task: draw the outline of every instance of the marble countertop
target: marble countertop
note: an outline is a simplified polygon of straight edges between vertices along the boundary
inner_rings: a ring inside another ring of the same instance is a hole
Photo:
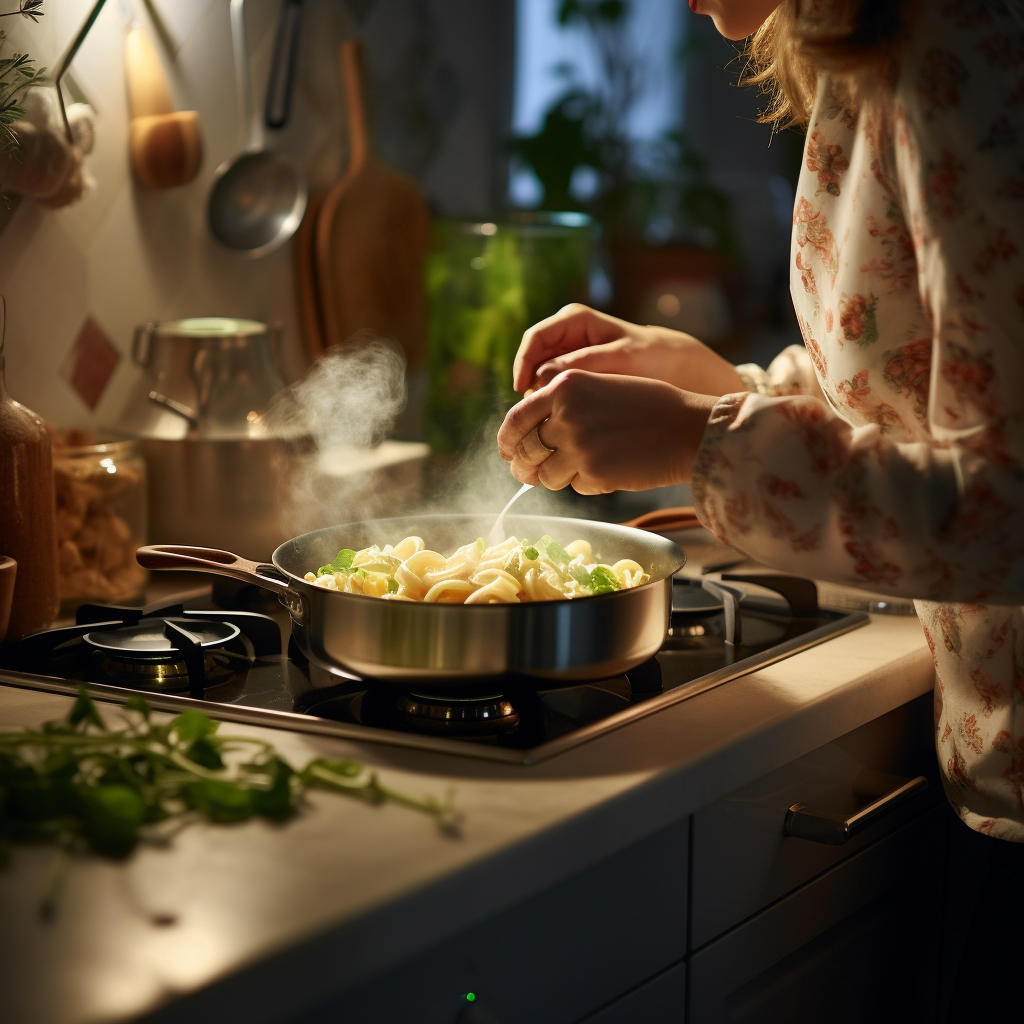
[[[0,1019],[25,1024],[80,1024],[134,1020],[162,1007],[160,1021],[228,1018],[232,994],[244,986],[252,1024],[294,1013],[444,940],[662,828],[710,802],[932,688],[932,661],[915,617],[873,617],[869,625],[649,716],[540,764],[528,767],[232,724],[230,731],[265,736],[296,765],[314,756],[353,757],[377,769],[384,783],[420,795],[453,789],[464,821],[459,838],[442,836],[430,818],[396,806],[373,806],[328,793],[313,793],[307,812],[281,827],[255,821],[232,827],[189,826],[165,848],[143,848],[124,863],[77,857],[69,867],[57,918],[44,922],[36,912],[53,854],[43,849],[18,850],[0,877]],[[70,698],[0,685],[0,728],[34,724],[65,714]]]

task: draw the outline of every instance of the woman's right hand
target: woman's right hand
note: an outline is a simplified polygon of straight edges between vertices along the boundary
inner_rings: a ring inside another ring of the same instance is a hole
[[[543,387],[561,372],[570,369],[662,380],[684,390],[700,394],[717,396],[744,391],[745,385],[733,366],[694,337],[671,329],[632,324],[579,304],[571,304],[532,327],[525,333],[513,366],[513,387],[519,393]]]

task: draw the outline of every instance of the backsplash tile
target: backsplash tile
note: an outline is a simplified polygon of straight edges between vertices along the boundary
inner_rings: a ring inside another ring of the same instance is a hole
[[[59,370],[59,375],[72,389],[90,411],[95,409],[121,357],[99,325],[90,315],[83,323]]]

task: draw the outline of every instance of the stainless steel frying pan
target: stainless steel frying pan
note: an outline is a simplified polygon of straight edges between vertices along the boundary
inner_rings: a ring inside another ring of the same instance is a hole
[[[159,545],[140,548],[136,557],[145,568],[204,571],[237,578],[275,592],[291,614],[293,636],[306,657],[329,671],[388,681],[449,688],[473,685],[511,672],[543,680],[592,680],[624,672],[649,658],[662,646],[670,618],[672,576],[686,562],[682,550],[669,540],[634,528],[582,520],[533,516],[508,516],[505,529],[516,536],[536,539],[548,533],[563,546],[578,537],[589,541],[600,561],[634,558],[652,576],[645,586],[588,598],[546,602],[471,606],[390,601],[330,591],[304,581],[304,574],[333,559],[339,549],[397,542],[408,534],[421,536],[428,547],[445,552],[487,533],[494,521],[490,516],[434,515],[365,521],[324,529],[289,540],[275,549],[271,564],[256,563],[216,549]]]

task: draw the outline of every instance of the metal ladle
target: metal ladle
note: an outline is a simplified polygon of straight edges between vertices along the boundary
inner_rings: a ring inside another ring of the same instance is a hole
[[[286,242],[297,231],[306,207],[308,192],[304,175],[292,159],[280,151],[265,150],[261,123],[252,100],[244,16],[244,0],[231,0],[230,11],[237,91],[246,139],[246,150],[218,167],[208,202],[208,223],[214,238],[224,246],[242,255],[255,258],[269,254]]]

